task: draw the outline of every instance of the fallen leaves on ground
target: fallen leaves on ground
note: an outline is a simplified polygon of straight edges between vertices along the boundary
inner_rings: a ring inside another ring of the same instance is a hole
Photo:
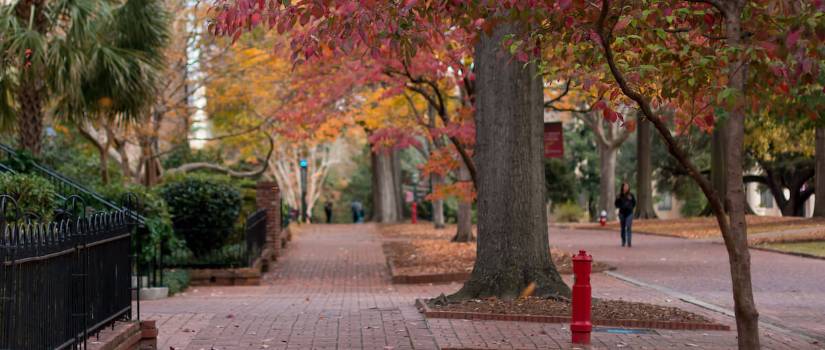
[[[476,243],[454,243],[444,239],[419,239],[407,241],[393,241],[384,243],[385,254],[390,258],[398,274],[407,275],[454,273],[471,272],[476,256]],[[572,254],[552,247],[550,253],[555,265],[561,274],[572,274]],[[599,272],[611,269],[609,265],[598,262],[593,262],[593,272]]]
[[[400,223],[398,224],[383,224],[379,226],[379,231],[383,237],[397,239],[436,239],[451,240],[456,232],[456,225],[453,224],[447,225],[443,228],[439,229],[435,228],[432,223],[408,224]],[[473,231],[475,235],[476,230],[474,226]]]
[[[778,235],[780,236],[758,238],[749,240],[750,245],[757,245],[777,243],[797,243],[819,241],[825,241],[825,226],[821,229],[810,232],[798,234]]]
[[[571,306],[569,300],[552,299],[536,297],[522,297],[510,300],[494,298],[474,299],[444,304],[428,301],[428,306],[434,311],[445,311],[468,312],[496,314],[510,314],[548,316],[571,316]],[[712,323],[711,321],[703,316],[686,311],[678,308],[651,304],[618,300],[592,299],[592,320],[633,320],[679,322]]]

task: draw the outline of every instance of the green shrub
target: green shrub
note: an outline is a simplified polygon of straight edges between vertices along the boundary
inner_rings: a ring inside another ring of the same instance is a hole
[[[42,222],[49,221],[58,205],[54,186],[47,180],[35,175],[2,173],[0,176],[0,193],[9,195],[16,200],[21,215],[28,213],[32,213],[38,216]]]
[[[238,189],[230,184],[226,178],[197,174],[196,175],[178,176],[168,180],[159,188],[159,193],[168,205],[175,232],[185,240],[187,246],[195,256],[201,256],[222,246],[231,234],[241,208],[242,200]]]
[[[190,281],[190,277],[188,271],[184,269],[167,269],[163,271],[164,275],[164,284],[168,287],[170,295],[178,294],[184,291],[189,285]]]
[[[121,184],[112,184],[98,190],[102,195],[114,202],[121,203],[124,194],[129,193],[136,195],[141,207],[140,211],[145,219],[146,231],[138,231],[137,235],[140,244],[139,261],[147,265],[156,254],[158,247],[162,246],[165,252],[179,250],[184,248],[184,242],[174,234],[171,218],[166,202],[157,194],[144,186],[131,184],[125,186]]]
[[[578,204],[571,202],[567,202],[562,204],[556,205],[553,212],[556,222],[577,222],[584,217],[585,212]]]

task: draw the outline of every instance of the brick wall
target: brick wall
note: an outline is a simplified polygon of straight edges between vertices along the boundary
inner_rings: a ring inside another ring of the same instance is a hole
[[[280,256],[281,244],[281,224],[280,191],[276,182],[268,181],[262,181],[257,183],[256,192],[256,204],[257,208],[266,210],[267,224],[266,223],[267,237],[267,247],[273,248],[273,255],[270,259],[275,260]]]

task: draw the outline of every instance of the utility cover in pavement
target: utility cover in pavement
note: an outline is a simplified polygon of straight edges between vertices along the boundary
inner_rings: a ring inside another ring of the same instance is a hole
[[[638,329],[618,328],[594,327],[593,332],[600,332],[614,334],[647,334],[658,335],[658,333],[651,329]]]

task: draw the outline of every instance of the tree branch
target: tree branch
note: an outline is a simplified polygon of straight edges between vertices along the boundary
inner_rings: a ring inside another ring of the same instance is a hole
[[[199,170],[208,170],[225,173],[230,176],[239,178],[254,177],[263,174],[267,169],[275,147],[273,137],[265,133],[262,133],[268,138],[270,147],[266,157],[262,162],[262,165],[260,169],[245,172],[241,171],[237,171],[224,166],[212,163],[204,162],[187,163],[175,168],[166,170],[166,174],[183,173]]]
[[[605,24],[609,14],[610,0],[603,0],[601,10],[596,29],[603,52],[612,76],[624,94],[637,104],[644,115],[654,126],[667,145],[668,150],[687,171],[689,176],[698,184],[705,195],[715,215],[727,247],[733,247],[733,238],[730,234],[729,225],[722,201],[718,193],[713,188],[710,182],[700,172],[677,142],[661,118],[653,112],[648,99],[643,96],[638,92],[631,88],[623,74],[619,69],[615,61],[615,57],[611,47],[612,35],[606,28]],[[715,0],[704,0],[701,2],[715,3]]]

